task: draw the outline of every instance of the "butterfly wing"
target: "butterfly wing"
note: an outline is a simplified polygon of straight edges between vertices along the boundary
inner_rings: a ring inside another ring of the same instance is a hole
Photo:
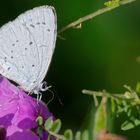
[[[22,14],[18,17],[12,22],[10,22],[3,26],[0,31],[0,73],[10,79],[16,82],[26,91],[31,91],[38,86],[44,78],[47,72],[54,51],[56,38],[56,16],[55,11],[53,7],[45,6],[41,6],[28,11]]]

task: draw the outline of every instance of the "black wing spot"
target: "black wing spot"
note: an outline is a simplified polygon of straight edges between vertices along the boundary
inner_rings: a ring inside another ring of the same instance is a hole
[[[22,66],[22,69],[24,69],[24,66]]]
[[[27,48],[24,49],[27,50]]]
[[[13,53],[13,50],[11,50],[11,53]]]
[[[14,42],[12,45],[13,46],[15,46]]]
[[[19,40],[16,40],[16,42],[19,42]]]
[[[38,25],[40,25],[40,22],[35,23]]]
[[[32,24],[29,25],[33,28],[36,27]]]
[[[13,59],[13,56],[11,56],[11,59]]]
[[[33,67],[35,67],[34,63],[32,66]]]
[[[46,23],[44,22],[41,23],[44,25],[46,25]]]
[[[32,45],[33,43],[34,42],[30,42],[29,45]]]
[[[10,70],[11,68],[12,67],[8,67],[7,70]]]
[[[47,29],[48,32],[50,32],[50,29]]]
[[[4,61],[6,64],[7,60],[7,57],[4,57]]]

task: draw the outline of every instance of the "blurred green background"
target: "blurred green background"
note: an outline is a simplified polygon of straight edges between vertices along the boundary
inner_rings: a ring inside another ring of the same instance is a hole
[[[84,89],[99,90],[105,89],[110,92],[124,92],[123,84],[127,84],[134,88],[137,82],[140,81],[140,62],[138,60],[140,53],[140,0],[135,2],[121,7],[112,11],[99,16],[82,24],[82,29],[70,29],[60,35],[66,39],[65,41],[57,38],[56,48],[52,62],[46,78],[48,84],[53,86],[52,91],[56,92],[54,100],[49,105],[49,107],[56,117],[61,119],[63,124],[63,128],[71,128],[75,130],[85,127],[88,128],[94,116],[93,98],[82,94],[80,90]],[[88,1],[82,0],[58,0],[60,1],[52,0],[1,0],[0,9],[0,26],[15,18],[21,13],[36,6],[44,5],[53,5],[57,11],[58,25],[58,29],[77,19],[101,8],[105,1],[89,0]],[[120,131],[120,118],[115,124],[113,131],[116,133],[126,135],[131,140],[140,140],[140,126],[130,131]],[[52,97],[51,93],[43,94],[43,100],[47,102]],[[64,105],[60,104],[56,95],[57,94],[62,101]]]

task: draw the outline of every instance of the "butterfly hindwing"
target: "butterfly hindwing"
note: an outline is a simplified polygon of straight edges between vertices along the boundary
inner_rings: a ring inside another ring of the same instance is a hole
[[[0,73],[10,79],[16,82],[26,91],[31,91],[41,83],[45,76],[49,66],[54,51],[56,36],[56,17],[55,12],[53,8],[48,6],[41,6],[28,11],[24,13],[19,16],[12,22],[10,22],[3,26],[0,30],[0,67]],[[6,57],[6,61],[5,63],[5,59]]]

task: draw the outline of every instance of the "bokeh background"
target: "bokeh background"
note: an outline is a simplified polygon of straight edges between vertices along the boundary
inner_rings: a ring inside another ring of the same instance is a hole
[[[92,123],[94,116],[94,104],[92,99],[93,98],[82,94],[82,89],[100,90],[105,89],[110,92],[124,92],[125,90],[122,85],[127,84],[134,88],[137,82],[140,81],[140,10],[140,1],[137,0],[136,2],[126,5],[104,14],[82,24],[82,29],[69,29],[60,35],[67,40],[64,40],[57,38],[56,48],[52,62],[46,78],[48,84],[53,86],[52,91],[55,92],[55,98],[49,105],[49,107],[56,117],[61,119],[63,124],[63,128],[71,128],[74,130],[85,128],[89,128]],[[58,23],[58,30],[65,25],[76,19],[99,9],[103,6],[104,0],[99,1],[95,0],[58,0],[60,1],[52,0],[1,0],[0,9],[0,26],[15,18],[21,13],[36,6],[45,5],[53,5],[57,11]],[[112,129],[113,132],[125,135],[131,140],[140,140],[140,126],[139,126],[132,130],[126,131],[120,131],[120,127],[121,119],[118,119]],[[52,96],[52,94],[48,92],[43,94],[43,100],[47,103]],[[62,105],[58,100],[58,96],[64,104]]]

